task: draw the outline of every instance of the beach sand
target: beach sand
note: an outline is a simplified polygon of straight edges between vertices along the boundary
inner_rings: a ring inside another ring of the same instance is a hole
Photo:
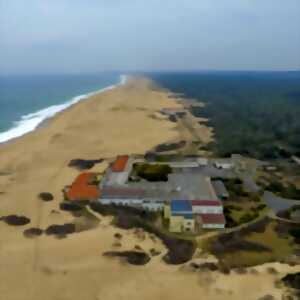
[[[87,231],[70,235],[66,238],[60,239],[44,235],[35,239],[28,239],[23,236],[23,230],[32,227],[39,227],[43,229],[50,225],[72,222],[73,218],[70,213],[59,210],[59,204],[62,199],[62,188],[70,183],[79,172],[67,166],[69,161],[76,158],[88,159],[111,158],[119,154],[142,154],[161,143],[181,139],[174,123],[158,113],[160,109],[167,107],[181,107],[166,91],[154,90],[150,82],[144,79],[136,79],[114,89],[91,97],[62,112],[36,131],[0,147],[0,216],[15,214],[24,215],[32,220],[27,226],[16,227],[0,222],[0,298],[4,300],[116,300],[203,299],[208,300],[245,299],[254,300],[266,294],[270,294],[281,300],[281,290],[274,288],[274,281],[287,272],[299,269],[284,265],[274,264],[280,273],[276,275],[269,274],[266,270],[267,266],[259,266],[259,274],[229,275],[207,272],[202,274],[184,271],[179,266],[167,266],[160,257],[167,251],[158,239],[154,240],[146,233],[143,237],[137,236],[133,230],[125,231],[114,227],[110,224],[111,218],[100,216],[100,223],[98,227]],[[163,253],[155,257],[146,266],[131,266],[114,259],[101,256],[103,252],[114,249],[115,236],[117,232],[122,234],[120,250],[132,250],[136,244],[148,252],[152,247]],[[36,196],[41,192],[51,192],[55,199],[50,202],[43,202]],[[94,167],[95,171],[103,171],[107,165],[106,161]]]

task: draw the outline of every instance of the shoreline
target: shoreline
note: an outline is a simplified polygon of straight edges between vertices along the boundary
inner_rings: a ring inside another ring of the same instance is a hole
[[[114,300],[125,299],[138,300],[142,298],[146,300],[162,298],[176,300],[181,300],[184,293],[186,300],[193,300],[197,294],[208,300],[240,300],[245,292],[257,299],[265,294],[265,291],[271,292],[279,300],[280,291],[274,287],[275,275],[267,273],[266,267],[275,265],[260,266],[257,274],[234,274],[227,275],[212,272],[196,273],[185,271],[177,266],[166,265],[160,260],[165,251],[165,247],[159,239],[154,239],[146,232],[143,240],[132,230],[123,230],[111,225],[111,217],[99,216],[99,226],[73,234],[61,239],[56,239],[48,235],[44,235],[35,239],[28,239],[23,236],[24,230],[34,227],[44,230],[52,225],[74,222],[74,216],[69,212],[60,210],[59,205],[63,199],[62,188],[71,183],[78,174],[78,170],[68,167],[69,160],[77,158],[88,159],[104,158],[103,162],[94,166],[91,171],[100,173],[107,168],[108,158],[121,154],[142,154],[159,144],[180,139],[183,135],[178,124],[170,121],[167,116],[161,115],[161,110],[165,108],[183,109],[183,105],[170,93],[151,89],[150,80],[138,78],[105,93],[96,94],[72,106],[48,120],[47,125],[27,134],[0,148],[0,193],[0,216],[15,214],[30,218],[30,224],[13,228],[0,221],[0,262],[4,267],[0,269],[0,275],[4,284],[0,285],[0,292],[6,300],[52,300],[58,297],[65,300],[77,299]],[[152,249],[158,249],[162,254],[153,258],[145,267],[133,267],[102,257],[103,252],[115,249],[116,234],[122,235],[120,250],[131,250],[138,245],[148,252]],[[46,203],[41,201],[37,196],[42,192],[50,192],[55,199]],[[279,274],[285,274],[291,267],[278,265]],[[236,285],[242,288],[236,291]],[[203,258],[207,263],[210,258]]]
[[[48,124],[49,121],[59,114],[67,110],[73,106],[91,97],[114,89],[125,84],[130,76],[123,74],[119,75],[119,82],[115,84],[110,85],[101,89],[84,94],[75,96],[69,100],[63,103],[49,106],[39,110],[35,112],[24,115],[17,121],[13,121],[14,126],[5,131],[0,132],[0,148],[4,145],[33,132],[38,129]],[[23,127],[23,130],[20,128]],[[31,120],[31,124],[29,124]]]

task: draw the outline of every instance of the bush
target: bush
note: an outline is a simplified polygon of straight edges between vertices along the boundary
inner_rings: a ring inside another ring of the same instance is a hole
[[[266,188],[267,190],[275,193],[284,198],[288,198],[293,199],[300,200],[300,191],[294,184],[290,184],[287,186],[283,185],[281,182],[277,181],[272,181]]]
[[[300,227],[295,228],[289,230],[290,235],[291,235],[295,238],[300,238]]]
[[[68,166],[71,167],[75,168],[79,170],[89,169],[93,168],[95,164],[101,163],[103,160],[104,159],[90,160],[78,159],[74,159],[69,162]]]
[[[168,179],[168,174],[172,173],[172,169],[169,165],[165,164],[153,164],[155,165],[149,164],[137,164],[133,166],[135,170],[137,175],[142,178],[152,182],[159,181],[167,181]]]
[[[196,248],[195,243],[191,241],[178,238],[167,234],[161,231],[153,225],[158,216],[158,213],[152,212],[147,212],[131,207],[123,207],[111,205],[103,205],[99,203],[91,203],[90,208],[104,215],[115,215],[114,222],[117,227],[124,229],[141,228],[150,233],[155,235],[162,240],[168,249],[168,252],[163,258],[166,263],[173,264],[181,264],[186,262],[190,260],[194,253]]]
[[[10,215],[2,218],[2,219],[5,223],[9,225],[20,226],[26,225],[30,223],[30,219],[24,216]]]
[[[256,209],[258,210],[262,210],[266,208],[266,205],[265,204],[261,204],[257,206]]]
[[[265,232],[266,227],[271,221],[272,220],[268,217],[264,217],[264,218],[260,220],[255,222],[255,223],[250,224],[247,226],[240,229],[238,233],[239,233],[243,236],[250,234],[254,232],[258,233],[262,233]]]
[[[60,204],[60,209],[66,211],[72,211],[70,212],[78,211],[82,210],[82,208],[79,204],[70,202],[63,202],[61,203]]]
[[[25,237],[30,238],[38,237],[38,236],[42,235],[43,231],[42,229],[36,228],[28,228],[30,229],[26,229],[23,233]]]
[[[256,194],[250,194],[249,200],[253,202],[260,202],[261,200],[260,196]]]
[[[75,232],[75,224],[71,223],[65,223],[67,224],[59,225],[50,225],[46,230],[46,234],[49,235],[63,235],[71,234]]]
[[[254,214],[248,213],[244,213],[246,214],[242,215],[239,221],[241,222],[239,223],[247,223],[257,218],[260,215],[256,212],[252,213]]]
[[[217,256],[222,256],[225,254],[229,254],[240,251],[262,252],[271,252],[272,250],[268,247],[259,243],[240,239],[236,237],[233,238],[225,242],[218,239],[213,242],[212,243],[210,247],[212,254],[216,255]]]
[[[150,260],[151,259],[149,255],[147,253],[138,251],[108,251],[103,254],[104,256],[113,257],[120,257],[126,259],[127,262],[133,265],[143,265],[147,264]]]
[[[300,272],[292,274],[289,274],[282,278],[282,280],[286,285],[295,289],[300,289]]]
[[[39,198],[44,201],[46,202],[51,201],[54,199],[53,195],[51,193],[47,192],[43,192],[39,194]]]

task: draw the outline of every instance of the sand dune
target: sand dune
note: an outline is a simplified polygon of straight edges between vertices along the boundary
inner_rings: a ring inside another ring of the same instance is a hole
[[[74,106],[62,113],[34,132],[0,147],[0,215],[19,214],[31,218],[31,224],[19,228],[0,223],[0,291],[1,299],[10,300],[84,300],[120,300],[161,299],[184,300],[197,299],[216,300],[227,299],[236,300],[245,299],[254,300],[266,294],[271,294],[280,299],[281,291],[274,288],[275,275],[267,274],[266,267],[262,266],[258,275],[226,275],[208,272],[201,274],[183,271],[177,266],[167,266],[160,258],[166,250],[159,240],[153,241],[146,233],[144,238],[138,237],[133,230],[128,231],[117,229],[110,225],[111,218],[100,216],[100,225],[95,229],[71,235],[64,239],[44,236],[34,239],[26,239],[22,233],[24,229],[34,226],[44,228],[52,224],[61,224],[72,221],[73,217],[67,212],[59,211],[58,205],[62,197],[61,188],[72,181],[79,172],[66,166],[70,160],[76,158],[92,159],[107,158],[126,153],[143,153],[161,143],[178,139],[177,125],[156,113],[164,107],[181,106],[165,92],[153,90],[147,80],[134,80],[125,85],[92,97]],[[120,250],[131,250],[138,244],[147,252],[153,247],[163,253],[159,256],[155,257],[145,266],[129,266],[116,259],[104,258],[101,253],[113,249],[116,232],[123,234]],[[44,191],[54,194],[55,200],[47,203],[39,200],[37,195]],[[289,271],[291,267],[281,265],[277,267],[281,272],[277,277]],[[95,166],[94,170],[101,171],[107,166],[107,160]]]

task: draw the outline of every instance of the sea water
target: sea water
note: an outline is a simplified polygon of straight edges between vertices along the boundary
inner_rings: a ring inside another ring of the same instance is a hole
[[[34,130],[45,120],[52,117],[63,110],[95,93],[114,88],[116,86],[125,82],[126,76],[114,73],[102,73],[100,74],[68,75],[18,75],[0,76],[0,143],[2,143],[21,136]]]

